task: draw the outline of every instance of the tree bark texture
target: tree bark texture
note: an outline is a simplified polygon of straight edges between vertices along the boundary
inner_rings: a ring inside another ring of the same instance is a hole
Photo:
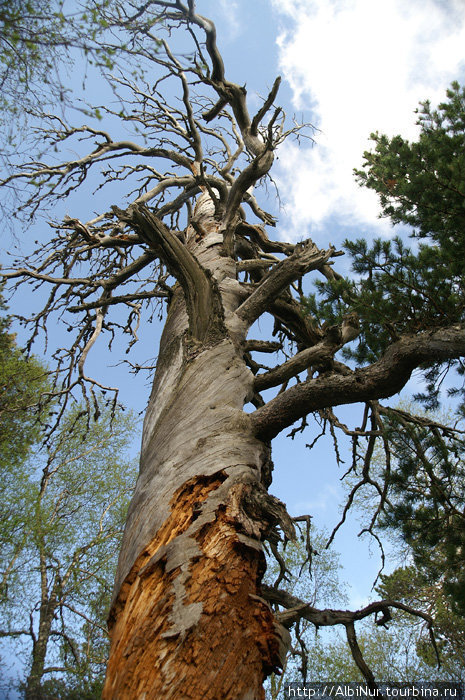
[[[40,555],[41,595],[41,600],[39,612],[39,626],[37,636],[33,638],[32,655],[32,661],[30,671],[26,683],[25,696],[25,700],[40,700],[43,696],[41,688],[44,674],[47,649],[57,605],[58,588],[56,580],[49,591],[48,588],[46,562],[42,551]]]
[[[310,240],[291,248],[283,259],[274,259],[272,269],[259,275],[255,284],[247,285],[236,278],[241,265],[230,253],[231,227],[240,228],[240,221],[229,224],[217,213],[212,197],[206,191],[199,199],[182,240],[144,206],[117,212],[165,263],[176,282],[161,340],[155,377],[144,424],[139,478],[129,510],[110,615],[111,649],[103,700],[163,698],[254,700],[264,698],[263,679],[282,665],[290,635],[274,617],[260,590],[264,567],[262,541],[276,524],[291,533],[292,525],[283,505],[266,492],[270,482],[269,441],[283,429],[313,411],[332,406],[367,401],[393,395],[404,386],[416,366],[429,361],[443,361],[465,353],[465,332],[459,325],[399,338],[374,364],[355,370],[330,363],[336,351],[346,342],[343,326],[332,326],[324,330],[313,327],[289,292],[289,285],[312,269],[325,273],[335,249],[319,250]],[[271,370],[253,375],[245,358],[255,341],[246,340],[251,325],[267,310],[290,328],[299,350],[295,356]],[[319,373],[287,388],[287,381],[314,364]],[[281,383],[283,388],[266,405],[256,392]],[[243,407],[253,399],[258,408],[249,415]]]
[[[111,632],[111,652],[103,698],[108,699],[164,698],[247,699],[263,698],[262,681],[271,671],[281,665],[287,631],[275,622],[269,605],[258,594],[264,563],[260,540],[270,524],[264,508],[251,512],[254,491],[267,497],[261,482],[270,451],[265,443],[254,436],[250,417],[242,410],[252,393],[253,376],[244,361],[242,348],[248,326],[234,313],[242,300],[234,261],[224,255],[223,240],[212,214],[210,199],[202,198],[195,213],[204,234],[188,228],[187,248],[208,276],[214,291],[221,300],[221,307],[215,310],[218,333],[202,344],[188,333],[189,322],[184,291],[179,285],[173,297],[161,342],[156,374],[144,424],[140,473],[129,513],[120,559],[110,620]]]

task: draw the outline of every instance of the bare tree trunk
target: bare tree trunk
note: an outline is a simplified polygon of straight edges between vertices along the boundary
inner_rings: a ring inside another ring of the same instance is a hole
[[[217,223],[210,217],[203,220],[204,238],[196,241],[193,230],[187,246],[201,264],[212,273],[221,293],[222,306],[216,320],[227,329],[219,341],[198,346],[187,337],[188,317],[181,287],[174,293],[161,342],[156,375],[144,425],[140,474],[130,509],[120,560],[110,621],[112,644],[103,698],[263,698],[262,682],[271,670],[281,665],[282,639],[287,633],[275,623],[269,605],[257,595],[264,564],[260,538],[270,525],[266,512],[266,492],[260,481],[266,471],[269,451],[266,444],[254,437],[250,420],[242,408],[252,394],[253,375],[245,364],[241,346],[246,329],[233,314],[240,301],[234,261],[225,257]]]
[[[44,673],[48,642],[50,637],[52,624],[56,607],[57,594],[56,585],[54,585],[49,595],[47,580],[46,561],[42,551],[40,557],[41,585],[41,602],[39,614],[39,625],[37,637],[33,637],[32,662],[29,674],[26,683],[25,700],[39,700],[42,698],[41,685]]]

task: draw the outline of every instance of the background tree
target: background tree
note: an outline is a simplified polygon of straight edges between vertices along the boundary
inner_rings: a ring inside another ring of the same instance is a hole
[[[414,566],[397,568],[391,575],[382,575],[375,592],[384,600],[394,600],[427,613],[434,619],[435,640],[441,660],[440,669],[435,648],[431,643],[428,626],[425,621],[400,610],[393,611],[393,618],[388,624],[381,626],[368,619],[359,626],[357,638],[363,658],[376,678],[388,683],[410,683],[430,681],[463,681],[464,635],[464,619],[452,611],[449,600],[440,583],[432,583],[424,578]],[[290,652],[282,676],[273,675],[266,687],[266,697],[272,700],[282,697],[285,687],[291,682],[302,683],[302,677],[313,682],[336,682],[343,683],[366,680],[364,674],[354,659],[340,626],[321,630],[301,619],[293,631]],[[304,543],[305,538],[280,552],[281,566],[272,561],[266,576],[267,583],[273,583],[273,577],[279,576],[281,587],[314,605],[333,605],[344,601],[344,586],[339,579],[336,553],[325,549],[327,535],[311,529],[311,541],[322,556],[313,551],[312,568],[308,568],[308,552]]]
[[[447,92],[447,100],[434,111],[428,102],[422,103],[418,121],[420,132],[418,141],[410,143],[398,135],[390,139],[385,135],[373,133],[374,151],[364,153],[364,168],[355,172],[360,184],[378,192],[383,214],[395,224],[403,224],[413,228],[411,237],[421,242],[410,249],[399,236],[391,240],[376,239],[371,248],[364,239],[345,242],[345,248],[351,255],[357,279],[331,281],[319,285],[323,299],[311,295],[309,301],[310,310],[322,317],[335,321],[348,311],[355,311],[360,315],[361,333],[357,350],[345,352],[359,362],[371,362],[404,333],[437,328],[451,322],[462,323],[464,316],[464,274],[462,252],[464,247],[465,199],[463,173],[465,166],[463,147],[465,104],[465,89],[455,82]],[[432,361],[426,376],[429,380],[427,393],[422,397],[431,409],[437,406],[439,364]],[[455,363],[459,376],[463,376],[463,363],[457,359]]]
[[[376,132],[371,137],[375,145],[374,151],[365,153],[364,169],[356,171],[360,184],[376,191],[379,195],[383,213],[395,223],[407,224],[414,228],[413,237],[430,241],[430,255],[436,249],[443,268],[449,271],[449,275],[458,286],[457,293],[451,301],[458,302],[457,314],[463,313],[463,285],[463,268],[460,257],[465,242],[464,233],[464,201],[465,197],[463,177],[465,158],[463,147],[465,100],[465,88],[455,81],[446,92],[447,99],[434,110],[429,101],[422,102],[417,112],[420,134],[417,142],[409,142],[398,135],[391,139]],[[450,310],[447,305],[442,311]]]
[[[10,562],[5,561],[0,574],[0,600],[4,600],[8,587],[8,576],[22,548],[21,528],[22,524],[21,510],[24,498],[22,490],[24,483],[22,476],[23,467],[35,444],[39,441],[41,432],[41,406],[43,402],[43,392],[48,389],[48,371],[36,358],[26,358],[26,353],[17,345],[15,335],[10,330],[11,320],[6,314],[7,308],[0,290],[0,472],[0,552],[4,552],[13,542],[17,542],[10,550]]]
[[[334,413],[335,406],[364,403],[365,417],[353,436],[384,439],[383,407],[377,402],[400,391],[415,369],[431,365],[430,383],[465,354],[462,287],[454,268],[444,271],[444,295],[451,277],[458,302],[436,308],[430,299],[430,314],[389,317],[389,305],[377,306],[381,281],[364,252],[353,249],[359,282],[342,279],[332,266],[340,252],[307,240],[296,245],[270,240],[264,227],[277,224],[254,194],[254,187],[268,179],[277,149],[286,138],[304,136],[304,129],[288,122],[276,103],[279,78],[252,117],[248,109],[246,89],[228,80],[212,22],[196,12],[194,1],[154,1],[139,8],[138,22],[157,23],[157,34],[149,30],[138,35],[138,60],[151,70],[149,82],[137,75],[123,74],[113,78],[114,93],[123,107],[99,106],[104,124],[74,126],[53,116],[43,123],[43,138],[62,155],[24,164],[2,182],[5,187],[19,186],[30,214],[61,198],[68,198],[95,173],[98,195],[78,219],[68,216],[53,223],[53,238],[4,273],[9,282],[51,285],[42,311],[29,319],[33,333],[40,333],[46,320],[62,319],[75,334],[54,353],[59,372],[55,390],[64,400],[81,386],[91,412],[107,400],[110,387],[86,374],[86,359],[99,335],[111,339],[118,328],[135,335],[140,319],[153,317],[156,302],[169,302],[152,391],[144,422],[140,472],[126,524],[110,615],[112,644],[103,698],[130,697],[145,692],[155,697],[263,698],[262,680],[282,665],[290,638],[287,629],[303,618],[317,626],[343,624],[355,661],[372,688],[377,684],[358,646],[354,623],[377,613],[387,621],[391,608],[409,606],[389,600],[377,601],[358,611],[320,610],[277,586],[263,586],[263,542],[294,537],[294,524],[281,503],[267,492],[271,482],[270,440],[300,419],[302,430],[313,413],[320,413],[332,428],[352,432]],[[302,280],[307,273],[321,274],[328,284],[308,315],[304,309]],[[398,273],[394,283],[383,289],[383,299],[404,291],[413,310],[419,294],[426,305],[429,296],[421,288],[412,295],[409,280]],[[268,313],[275,320],[272,335],[267,341],[248,336],[256,321]],[[340,351],[361,333],[364,342],[349,364]],[[263,365],[260,353],[278,353],[272,367]],[[127,187],[128,199],[122,202],[120,183]],[[114,307],[127,305],[126,320]],[[363,479],[369,476],[369,459],[365,461]],[[425,263],[422,278],[433,273]],[[270,602],[282,610],[273,616]]]
[[[66,688],[66,697],[100,697],[108,650],[108,639],[105,623],[128,500],[134,484],[135,472],[128,455],[135,421],[133,416],[118,412],[114,417],[107,409],[98,422],[89,426],[81,405],[66,414],[47,449],[39,447],[25,463],[2,463],[2,546],[0,564],[3,583],[0,616],[2,623],[1,636],[20,643],[20,649],[27,649],[27,679],[24,683],[25,698],[64,697],[57,692]],[[9,513],[5,512],[4,502],[9,505]],[[13,516],[15,521],[12,528],[9,522]]]
[[[37,441],[40,434],[40,425],[39,416],[43,393],[47,390],[48,370],[35,358],[27,358],[25,352],[17,345],[14,333],[10,332],[10,318],[4,313],[0,317],[0,465],[2,469],[8,466],[20,466],[26,457],[32,445]],[[0,312],[7,311],[0,293]]]
[[[463,619],[453,613],[445,601],[444,593],[438,585],[434,586],[424,580],[414,567],[397,569],[393,574],[383,577],[375,592],[385,600],[395,600],[430,614],[435,620],[435,634],[442,666],[438,670],[438,661],[425,621],[400,610],[393,611],[393,620],[385,625],[377,625],[369,618],[358,627],[357,639],[363,658],[377,679],[393,683],[413,683],[421,681],[463,681]],[[342,682],[365,681],[365,676],[353,657],[340,627],[321,629],[301,619],[293,630],[290,651],[282,676],[273,674],[266,686],[266,697],[272,700],[283,697],[285,687],[292,682],[301,684],[303,679],[314,682]],[[280,587],[317,607],[345,603],[344,585],[339,578],[338,554],[325,548],[328,536],[312,527],[308,533],[312,544],[310,558],[305,534],[296,543],[279,550],[279,561],[271,561],[266,576],[266,583],[273,584],[278,578]]]
[[[463,570],[465,546],[465,471],[463,459],[464,449],[463,436],[450,431],[405,424],[400,415],[392,420],[390,436],[391,453],[395,458],[395,467],[387,476],[389,504],[382,521],[383,525],[399,533],[404,541],[408,544],[419,576],[433,585],[439,585],[453,607],[461,616],[465,616],[465,575]]]
[[[59,80],[60,72],[58,65],[66,56],[70,37],[63,12],[63,3],[52,0],[41,2],[30,0],[23,2],[16,0],[2,0],[0,7],[1,36],[0,41],[0,63],[1,67],[0,82],[2,88],[1,107],[4,120],[20,113],[21,108],[30,108],[42,103],[45,96],[49,97],[47,90],[56,88],[55,101],[60,102],[60,93],[64,88]]]
[[[339,573],[340,567],[338,554],[325,548],[327,534],[312,526],[308,517],[304,522],[305,528],[299,525],[299,536],[294,542],[276,545],[271,543],[273,555],[269,560],[264,582],[272,587],[282,586],[289,594],[298,596],[309,603],[312,607],[348,603],[344,585],[340,580]],[[314,679],[315,669],[310,652],[317,642],[318,635],[316,628],[306,620],[299,620],[292,630],[290,651],[282,675],[273,674],[267,684],[267,692],[270,698],[282,697],[285,685],[298,677],[307,678],[309,671]],[[275,611],[279,614],[279,605]]]
[[[35,130],[44,114],[54,113],[62,117],[70,111],[78,111],[85,114],[99,115],[98,108],[89,106],[85,100],[89,77],[98,74],[100,81],[106,81],[109,71],[118,70],[129,73],[140,68],[137,58],[139,47],[139,37],[150,31],[157,19],[156,15],[149,21],[138,22],[140,7],[137,1],[82,0],[70,4],[60,0],[0,0],[0,131],[2,135],[0,150],[4,168],[9,168],[11,158],[19,151],[24,154],[41,153],[44,145],[40,136]]]
[[[361,449],[359,456],[361,463],[370,458],[370,472],[360,478],[359,467],[352,465],[347,477],[349,500],[362,515],[362,533],[371,532],[383,547],[387,544],[402,564],[388,576],[382,575],[376,590],[383,597],[403,602],[430,615],[434,621],[436,648],[432,646],[429,631],[425,625],[405,619],[402,613],[396,613],[422,661],[419,679],[428,677],[428,664],[437,679],[461,680],[463,663],[463,567],[462,540],[464,531],[463,516],[463,433],[460,429],[461,423],[451,419],[451,414],[425,412],[416,415],[415,424],[411,419],[415,404],[403,402],[396,408],[386,412],[384,419],[384,446],[375,447],[371,456]],[[441,660],[441,671],[437,670],[438,652]],[[413,667],[409,673],[414,678],[415,672]]]
[[[0,469],[2,476],[0,483],[0,548],[3,552],[5,547],[10,547],[10,560],[2,571],[0,581],[0,596],[3,596],[10,570],[22,546],[21,525],[22,498],[27,498],[27,488],[23,491],[25,485],[23,479],[25,462],[40,438],[43,418],[41,408],[44,402],[44,393],[49,389],[47,368],[34,357],[27,358],[25,353],[16,343],[15,335],[10,332],[10,320],[6,314],[6,307],[0,294],[0,308],[3,313],[0,317]]]
[[[463,661],[444,658],[444,662],[439,670],[434,655],[430,656],[431,642],[424,639],[425,646],[418,644],[421,633],[412,621],[412,615],[405,616],[401,613],[395,615],[388,629],[377,627],[370,622],[359,624],[357,638],[363,657],[377,679],[386,683],[407,683],[451,681],[458,682],[463,680]],[[310,672],[308,680],[312,682],[336,682],[340,683],[357,682],[363,683],[366,679],[351,654],[344,634],[337,627],[329,631],[319,632],[309,629],[305,638],[307,649],[307,664]],[[283,697],[284,687],[289,683],[302,683],[302,678],[296,670],[290,674],[286,666],[283,679],[275,679],[275,684],[279,691],[270,690],[267,697],[271,699]]]
[[[404,624],[410,625],[417,654],[430,670],[432,679],[457,681],[463,681],[465,677],[464,665],[465,651],[465,618],[455,611],[450,596],[445,588],[445,577],[440,577],[433,581],[431,576],[425,576],[423,572],[414,566],[398,567],[391,575],[381,577],[381,582],[376,591],[385,597],[391,597],[428,612],[433,617],[436,641],[441,661],[441,668],[437,669],[437,657],[423,626],[417,626],[412,629],[410,620]],[[428,678],[427,672],[423,665],[422,676]]]

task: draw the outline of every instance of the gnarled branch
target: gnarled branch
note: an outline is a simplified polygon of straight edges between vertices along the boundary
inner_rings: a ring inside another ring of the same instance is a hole
[[[189,328],[193,337],[200,342],[204,342],[213,335],[217,336],[222,322],[221,303],[212,279],[187,249],[169,229],[145,205],[131,206],[126,212],[115,208],[115,212],[120,220],[128,223],[136,229],[139,234],[165,262],[167,266],[182,286],[185,295],[189,319]]]
[[[358,369],[349,375],[331,374],[312,379],[294,386],[277,396],[261,408],[257,409],[251,416],[256,435],[263,439],[268,440],[306,414],[326,407],[367,401],[392,396],[400,391],[410,378],[412,371],[423,363],[444,361],[465,355],[465,326],[451,326],[415,335],[405,336],[388,348],[378,361],[363,369]]]
[[[298,246],[294,252],[286,259],[279,262],[261,281],[259,285],[246,301],[241,304],[237,311],[238,316],[250,325],[264,312],[268,310],[273,300],[295,280],[313,269],[317,269],[336,253],[332,247],[327,250],[321,250],[310,240]]]

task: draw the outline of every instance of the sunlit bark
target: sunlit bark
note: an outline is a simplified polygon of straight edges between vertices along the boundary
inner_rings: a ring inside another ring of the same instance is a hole
[[[213,292],[222,300],[214,337],[204,345],[187,337],[188,317],[183,291],[178,286],[172,300],[162,338],[154,384],[144,424],[140,474],[129,514],[119,565],[116,592],[111,615],[112,646],[104,698],[158,697],[213,698],[261,698],[263,678],[282,663],[283,639],[288,633],[275,622],[268,603],[259,596],[263,562],[261,539],[274,520],[266,511],[266,492],[262,484],[263,472],[267,473],[269,448],[253,435],[250,417],[242,410],[253,391],[253,375],[245,364],[243,346],[247,327],[235,313],[242,300],[233,261],[224,256],[224,246],[207,203],[204,216],[196,216],[206,235],[198,241],[194,229],[189,230],[187,248],[204,270],[211,272]],[[261,494],[264,508],[257,512],[253,494]]]

